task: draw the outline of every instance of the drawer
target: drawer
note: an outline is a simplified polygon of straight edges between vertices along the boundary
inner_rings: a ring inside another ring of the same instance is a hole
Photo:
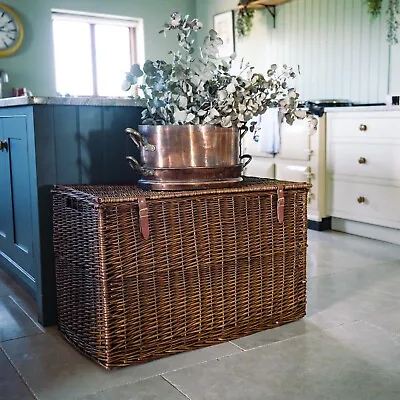
[[[247,166],[244,171],[244,176],[252,176],[257,177],[275,179],[275,171],[273,159],[262,157],[253,157],[252,161]]]
[[[342,117],[336,116],[332,116],[328,121],[328,133],[331,138],[341,138],[346,139],[350,138],[355,139],[363,139],[367,138],[374,139],[388,139],[392,138],[399,139],[400,135],[400,117],[392,116],[387,116],[386,112],[381,113],[374,111],[376,112],[365,114],[367,115],[360,114],[353,116],[347,115]]]
[[[370,223],[397,228],[400,228],[400,213],[398,207],[400,200],[400,188],[396,187],[364,184],[359,183],[333,180],[331,183],[331,216],[336,217],[345,218],[357,221]]]
[[[310,159],[311,151],[310,128],[308,118],[303,120],[296,120],[291,126],[285,123],[282,124],[281,129],[281,137],[280,150],[276,157],[281,159],[300,160],[307,161]]]
[[[368,144],[332,143],[330,147],[330,153],[329,168],[332,174],[348,175],[400,181],[400,145],[390,145]]]

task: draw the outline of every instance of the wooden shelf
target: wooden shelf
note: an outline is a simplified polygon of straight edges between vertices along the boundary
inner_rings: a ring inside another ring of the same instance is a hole
[[[288,2],[293,0],[254,0],[247,5],[247,9],[252,10],[256,10],[267,9],[273,18],[273,26],[275,29],[276,25],[276,7],[277,5],[281,5]],[[239,3],[238,8],[242,10],[245,6]]]
[[[255,0],[248,4],[247,8],[250,9],[263,9],[267,7],[281,5],[290,1],[292,0]],[[244,8],[243,4],[238,6],[240,8]]]

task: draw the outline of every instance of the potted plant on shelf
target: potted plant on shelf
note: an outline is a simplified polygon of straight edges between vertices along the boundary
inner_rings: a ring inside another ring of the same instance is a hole
[[[291,124],[296,117],[295,113],[297,105],[298,94],[287,82],[296,76],[293,70],[285,65],[280,69],[274,63],[267,71],[265,75],[255,72],[253,67],[242,61],[238,63],[238,73],[234,74],[232,68],[236,58],[234,53],[228,61],[219,57],[218,50],[223,43],[217,32],[211,29],[205,39],[200,49],[199,56],[194,56],[195,50],[193,35],[202,28],[202,24],[196,19],[191,20],[175,12],[160,32],[166,35],[168,31],[175,31],[181,51],[169,51],[172,61],[156,60],[147,60],[142,69],[138,64],[133,65],[123,84],[124,90],[129,90],[131,86],[137,84],[142,93],[141,97],[136,99],[145,107],[142,115],[144,124],[139,126],[139,132],[129,128],[127,132],[140,149],[141,155],[141,165],[132,157],[127,157],[132,166],[138,169],[143,176],[139,183],[142,187],[156,189],[176,189],[230,186],[237,184],[241,179],[242,165],[239,158],[241,136],[249,129],[254,129],[252,118],[264,113],[269,107],[279,107],[285,120]]]

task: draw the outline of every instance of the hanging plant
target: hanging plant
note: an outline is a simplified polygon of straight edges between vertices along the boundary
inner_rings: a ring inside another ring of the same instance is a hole
[[[248,36],[252,30],[253,24],[254,10],[249,10],[247,7],[240,9],[237,15],[236,24],[236,28],[238,36],[241,37]]]
[[[387,38],[389,43],[392,44],[397,44],[399,41],[397,35],[397,31],[399,26],[398,19],[398,18],[400,14],[400,0],[389,0],[389,4],[387,12],[388,16],[388,31]]]
[[[371,15],[373,18],[377,18],[380,15],[382,6],[382,0],[367,0],[368,11]]]
[[[387,40],[389,44],[393,45],[399,43],[397,32],[399,26],[398,19],[400,15],[400,0],[389,0],[388,4],[387,15],[387,21],[388,27]],[[374,19],[378,17],[382,11],[382,6],[383,0],[365,0],[368,7],[368,11]]]

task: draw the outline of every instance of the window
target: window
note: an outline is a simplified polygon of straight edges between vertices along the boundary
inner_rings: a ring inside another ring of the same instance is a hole
[[[52,11],[56,82],[56,91],[63,95],[124,96],[128,95],[121,88],[125,72],[129,71],[131,64],[138,61],[138,36],[140,36],[140,21],[129,19],[104,16],[98,16],[61,11]]]

